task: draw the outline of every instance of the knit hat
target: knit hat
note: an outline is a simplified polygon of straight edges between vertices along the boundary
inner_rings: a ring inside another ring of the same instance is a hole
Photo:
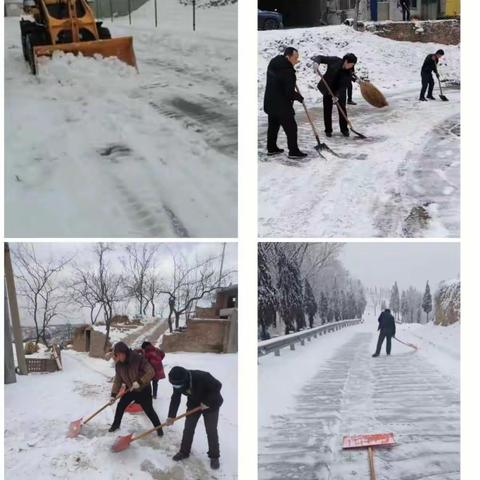
[[[142,349],[146,349],[147,347],[152,345],[151,342],[147,341],[144,341],[141,346]]]
[[[169,382],[173,385],[185,385],[188,379],[188,372],[185,368],[177,366],[175,366],[170,370],[169,375]]]

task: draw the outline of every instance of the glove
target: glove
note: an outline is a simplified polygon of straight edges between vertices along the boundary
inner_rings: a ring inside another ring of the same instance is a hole
[[[301,103],[305,102],[304,101],[304,97],[300,94],[297,92],[296,91],[295,100],[296,100]]]
[[[110,400],[109,405],[113,405],[115,403],[117,395],[113,393],[112,392]]]
[[[202,410],[206,410],[209,409],[209,406],[205,405],[207,404],[201,403],[200,406]]]
[[[339,101],[338,97],[334,96],[332,98],[333,103],[335,104]]]
[[[313,62],[312,68],[314,73],[318,73],[319,64],[315,62]]]
[[[140,389],[140,384],[136,381],[132,383],[131,391],[132,390],[136,390]]]
[[[165,424],[166,426],[170,426],[173,425],[174,421],[174,419],[169,417],[169,418],[166,419]]]

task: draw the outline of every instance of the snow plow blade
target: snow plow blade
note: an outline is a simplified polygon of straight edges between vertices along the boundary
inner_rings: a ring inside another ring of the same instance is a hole
[[[136,57],[133,47],[133,37],[120,37],[118,38],[68,43],[64,44],[50,45],[43,45],[34,47],[34,53],[36,58],[43,56],[51,56],[56,51],[62,51],[66,53],[72,53],[76,55],[81,54],[88,57],[92,57],[99,55],[105,58],[110,57],[116,57],[121,61],[137,69]]]

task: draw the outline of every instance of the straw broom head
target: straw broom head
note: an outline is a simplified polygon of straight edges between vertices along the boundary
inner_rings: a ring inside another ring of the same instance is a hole
[[[359,82],[360,86],[360,90],[363,97],[368,103],[377,108],[382,108],[388,106],[388,102],[382,92],[378,89],[371,83],[368,81],[361,80]]]

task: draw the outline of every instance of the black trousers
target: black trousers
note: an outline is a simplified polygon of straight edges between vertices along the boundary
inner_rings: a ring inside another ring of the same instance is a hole
[[[332,113],[334,104],[332,98],[328,93],[323,96],[324,123],[326,133],[332,133]],[[344,132],[348,131],[348,124],[346,120],[340,112],[338,112],[340,129],[343,133]],[[346,96],[344,91],[341,96],[338,97],[338,102],[343,111],[347,115],[346,100]]]
[[[155,398],[157,397],[158,387],[158,379],[153,379],[151,383],[152,383],[152,385],[153,397]]]
[[[217,430],[219,415],[219,409],[207,410],[203,412],[196,413],[186,417],[180,451],[186,455],[190,454],[192,444],[196,427],[201,415],[203,415],[209,448],[208,455],[211,458],[220,458],[220,452],[218,430]]]
[[[432,96],[433,92],[434,85],[434,81],[432,73],[422,73],[421,75],[422,83],[422,87],[420,95],[420,98],[424,98],[428,87],[428,92],[427,96],[430,97]]]
[[[277,140],[280,127],[282,127],[287,137],[288,148],[290,153],[298,151],[298,129],[294,114],[284,116],[268,115],[267,149],[269,152],[274,151],[277,147]]]
[[[352,82],[350,82],[347,89],[347,98],[350,103],[352,101],[352,97],[353,91]]]
[[[404,21],[410,21],[410,10],[407,8],[402,7],[403,22]]]
[[[378,339],[376,351],[375,353],[378,355],[380,354],[383,342],[386,337],[386,352],[389,356],[391,352],[392,337],[394,336],[392,334],[384,332],[385,331],[380,331]]]
[[[155,427],[161,424],[158,416],[153,408],[151,388],[149,384],[148,386],[139,391],[128,392],[120,399],[116,409],[113,425],[114,426],[120,427],[121,422],[125,410],[128,405],[133,402],[139,403],[142,407],[145,413]]]

